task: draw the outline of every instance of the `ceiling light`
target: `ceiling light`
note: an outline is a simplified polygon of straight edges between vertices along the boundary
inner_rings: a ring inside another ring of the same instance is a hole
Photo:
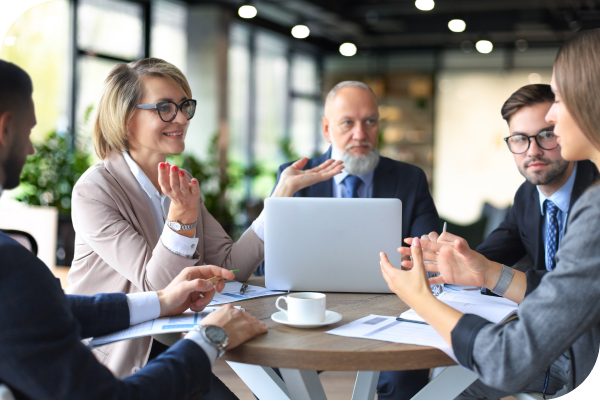
[[[459,19],[454,19],[450,21],[449,20],[448,27],[452,32],[462,32],[466,29],[466,24],[463,20]]]
[[[532,73],[528,75],[528,82],[531,84],[538,84],[542,82],[542,78],[540,74],[536,73]]]
[[[423,11],[428,11],[433,9],[435,5],[435,4],[433,0],[416,0],[415,3],[416,8]]]
[[[292,28],[291,32],[292,36],[296,38],[301,39],[305,38],[309,36],[310,32],[309,28],[305,25],[297,25]]]
[[[477,42],[475,46],[477,50],[481,53],[486,54],[490,53],[493,49],[493,45],[490,41],[486,40],[481,40]]]
[[[518,39],[515,43],[516,48],[521,52],[527,50],[528,46],[528,42],[526,40],[522,39]]]
[[[238,13],[241,18],[243,18],[248,19],[253,18],[257,15],[257,11],[255,7],[250,5],[244,5],[239,8]]]
[[[13,36],[6,36],[4,40],[4,44],[7,46],[13,46],[16,42],[16,40],[17,38]]]
[[[340,53],[344,56],[351,56],[355,55],[357,51],[357,47],[352,43],[343,43],[340,47],[339,49]]]

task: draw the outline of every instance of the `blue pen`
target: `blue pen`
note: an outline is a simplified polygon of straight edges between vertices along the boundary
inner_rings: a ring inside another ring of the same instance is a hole
[[[428,323],[424,322],[411,320],[405,319],[398,317],[397,316],[396,320],[402,322],[414,323],[419,324],[428,325]]]

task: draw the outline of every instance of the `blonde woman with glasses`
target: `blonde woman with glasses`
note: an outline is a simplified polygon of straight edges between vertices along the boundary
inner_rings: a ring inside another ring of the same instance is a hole
[[[438,237],[435,232],[420,240],[416,238],[405,240],[413,246],[399,250],[403,254],[412,255],[413,262],[401,262],[409,271],[394,269],[385,254],[381,254],[382,273],[390,288],[440,334],[453,349],[460,364],[478,374],[479,379],[458,398],[498,399],[524,390],[558,396],[574,389],[588,377],[598,359],[600,335],[600,186],[596,182],[576,202],[569,214],[569,226],[556,255],[556,268],[550,272],[529,271],[524,273],[491,261],[469,248],[465,240],[446,232]],[[562,158],[570,161],[591,159],[596,165],[600,164],[600,31],[596,29],[579,33],[563,44],[556,58],[551,86],[556,98],[546,117],[547,122],[555,125],[554,133],[559,137]],[[474,315],[463,314],[439,301],[431,294],[430,285],[441,283],[488,287],[497,294],[519,304],[519,319],[498,325]],[[440,277],[427,280],[426,271],[441,273]],[[438,262],[424,264],[424,260]]]
[[[196,106],[187,80],[178,68],[160,59],[151,58],[115,66],[106,80],[93,133],[95,151],[102,161],[88,170],[79,180],[73,190],[72,218],[76,233],[75,257],[68,277],[70,284],[67,291],[74,294],[94,294],[100,292],[118,292],[131,293],[162,290],[187,266],[207,264],[240,271],[234,275],[236,280],[245,281],[263,259],[263,222],[260,216],[237,242],[233,242],[221,226],[208,212],[202,200],[198,181],[183,170],[166,162],[167,155],[182,153],[186,147],[184,142],[190,121],[194,117]],[[134,373],[150,359],[167,348],[147,337],[117,343],[95,350],[97,358],[120,378]],[[342,170],[341,162],[328,161],[314,169],[302,171],[307,159],[301,159],[282,173],[282,179],[272,196],[292,196],[297,190],[330,178]],[[205,307],[215,294],[213,290],[204,295],[197,307]],[[222,280],[217,289],[222,290]]]

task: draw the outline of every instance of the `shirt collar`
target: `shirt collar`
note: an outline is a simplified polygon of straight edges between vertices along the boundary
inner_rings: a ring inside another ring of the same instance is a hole
[[[542,193],[538,186],[536,185],[539,195],[541,214],[544,215],[544,203],[546,199],[551,200],[563,213],[567,213],[569,211],[571,194],[573,189],[577,170],[577,162],[575,162],[574,168],[569,178],[562,187],[551,196],[547,197]]]
[[[131,157],[127,152],[123,152],[123,156],[132,173],[142,188],[151,199],[154,196],[158,196],[160,199],[160,194],[156,188],[147,176],[142,170],[139,166]]]
[[[369,172],[365,174],[361,175],[357,175],[361,180],[364,183],[365,187],[369,187],[373,180],[375,168]],[[340,183],[350,174],[343,168],[342,172],[334,176],[333,178],[336,185],[340,185]],[[342,160],[342,152],[338,150],[336,146],[332,143],[332,149],[331,158],[335,160]]]

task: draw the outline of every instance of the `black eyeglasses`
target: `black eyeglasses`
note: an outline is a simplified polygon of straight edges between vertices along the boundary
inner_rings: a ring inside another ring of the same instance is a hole
[[[531,136],[520,134],[512,135],[503,139],[508,145],[510,151],[515,154],[521,154],[527,152],[530,147],[531,139],[534,138],[539,147],[544,150],[552,150],[558,147],[557,137],[553,131],[542,131],[537,134]]]
[[[196,108],[196,100],[191,99],[187,99],[182,102],[179,106],[175,103],[171,101],[166,101],[158,103],[152,104],[140,104],[136,107],[139,109],[151,110],[156,109],[162,121],[167,122],[173,121],[176,117],[180,109],[188,121],[194,116]]]

